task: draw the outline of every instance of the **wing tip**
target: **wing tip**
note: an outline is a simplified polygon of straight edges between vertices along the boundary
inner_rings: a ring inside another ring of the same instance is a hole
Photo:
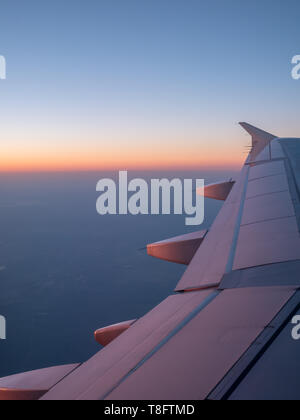
[[[239,125],[251,135],[251,136],[255,137],[255,136],[272,138],[275,139],[279,137],[261,129],[246,122],[239,122]]]

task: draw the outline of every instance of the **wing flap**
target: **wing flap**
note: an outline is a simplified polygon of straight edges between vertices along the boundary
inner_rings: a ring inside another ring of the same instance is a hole
[[[202,305],[206,298],[211,294],[211,290],[198,292],[174,295],[169,297],[145,316],[141,318],[119,337],[112,342],[92,358],[82,365],[53,388],[41,399],[45,400],[60,400],[93,399],[97,400],[102,399],[113,389],[160,343],[182,322],[197,308]]]
[[[106,399],[114,400],[204,400],[246,351],[287,302],[295,293],[295,288],[274,288],[265,288],[235,289],[222,292],[204,309],[168,342],[128,376]]]

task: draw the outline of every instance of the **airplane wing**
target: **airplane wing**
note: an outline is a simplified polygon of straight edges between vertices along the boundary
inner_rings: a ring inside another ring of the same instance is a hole
[[[251,150],[238,178],[209,186],[203,191],[206,196],[225,201],[222,208],[210,230],[182,236],[148,246],[148,253],[155,257],[187,265],[187,269],[173,294],[141,319],[125,322],[97,331],[95,336],[106,346],[91,359],[77,367],[43,392],[42,400],[156,400],[251,399],[300,399],[300,378],[299,341],[292,339],[292,318],[300,311],[300,238],[299,234],[300,212],[300,139],[279,138],[245,123],[240,123],[252,137]],[[9,380],[5,378],[0,384],[2,390],[9,387]]]

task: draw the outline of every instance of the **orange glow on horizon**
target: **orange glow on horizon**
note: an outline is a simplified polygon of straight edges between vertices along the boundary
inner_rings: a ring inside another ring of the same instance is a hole
[[[102,156],[101,160],[94,157],[80,156],[71,156],[67,158],[66,156],[57,157],[49,156],[39,156],[26,159],[20,156],[13,159],[8,159],[2,156],[0,159],[0,172],[44,172],[67,171],[83,171],[106,170],[127,170],[172,169],[192,170],[197,169],[209,169],[240,168],[243,162],[243,157],[238,156],[234,159],[229,156],[210,156],[206,157],[188,156],[169,156],[153,154],[148,156],[135,154],[134,156],[116,156],[113,158],[110,156]]]
[[[0,157],[0,172],[39,172],[72,171],[117,170],[130,170],[175,169],[187,170],[237,168],[241,167],[245,158],[242,146],[236,148],[231,143],[231,148],[226,144],[211,140],[205,144],[194,146],[178,140],[170,148],[170,142],[149,142],[139,143],[101,142],[101,144],[91,144],[79,142],[67,146],[64,142],[55,145],[50,142],[44,143],[35,142],[26,146],[23,142],[21,147],[7,143],[3,145]]]

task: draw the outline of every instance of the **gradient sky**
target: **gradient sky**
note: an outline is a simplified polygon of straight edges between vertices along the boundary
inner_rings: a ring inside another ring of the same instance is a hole
[[[236,167],[242,163],[249,138],[236,124],[240,120],[249,122],[281,136],[299,136],[300,82],[291,78],[291,58],[300,52],[300,38],[299,34],[300,0],[208,0],[50,0],[2,0],[0,7],[0,54],[6,56],[8,80],[0,82],[0,116],[1,138],[0,170],[99,169],[163,168],[167,167],[198,168],[222,166]]]

